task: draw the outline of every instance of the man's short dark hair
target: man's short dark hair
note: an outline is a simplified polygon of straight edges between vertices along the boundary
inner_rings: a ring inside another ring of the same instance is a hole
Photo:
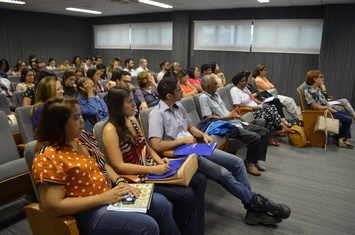
[[[166,60],[160,63],[160,65],[161,70],[167,61]]]
[[[126,65],[127,64],[132,60],[133,62],[133,60],[129,58],[125,60],[125,67]]]
[[[201,67],[201,73],[204,73],[202,72],[209,70],[207,69],[212,69],[210,64],[205,63],[205,65],[204,63]]]
[[[158,85],[157,89],[160,96],[162,100],[166,100],[166,98],[167,94],[171,94],[174,95],[174,92],[177,86],[178,80],[174,77],[169,76],[167,77],[163,77],[163,78],[158,84]]]

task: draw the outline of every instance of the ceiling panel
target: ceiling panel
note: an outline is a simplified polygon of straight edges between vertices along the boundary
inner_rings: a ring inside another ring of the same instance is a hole
[[[23,0],[27,3],[23,5],[0,3],[0,8],[49,13],[75,16],[90,17],[96,17],[118,15],[139,14],[143,13],[166,12],[182,10],[196,10],[219,9],[246,8],[271,7],[281,7],[304,6],[314,5],[335,4],[344,4],[355,3],[355,0],[270,0],[270,3],[260,3],[255,0],[156,0],[171,5],[175,8],[171,9],[165,9],[147,5],[146,4],[134,2],[135,0],[122,0],[125,4],[110,1],[118,1],[116,0],[62,0],[58,1],[48,0],[34,0],[30,1]],[[66,11],[65,7],[73,7],[101,11],[103,15],[95,15]]]

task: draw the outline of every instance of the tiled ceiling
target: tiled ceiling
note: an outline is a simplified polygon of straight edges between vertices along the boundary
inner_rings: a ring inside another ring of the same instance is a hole
[[[192,10],[230,9],[235,8],[247,8],[270,7],[281,7],[304,6],[318,5],[335,4],[354,4],[355,0],[272,0],[268,3],[260,3],[256,0],[155,0],[173,6],[173,9],[165,9],[136,2],[139,0],[21,0],[27,3],[23,5],[0,3],[0,8],[48,13],[53,14],[69,15],[73,16],[90,17],[96,17],[118,15],[167,12],[171,11]],[[65,10],[66,7],[84,8],[85,9],[101,11],[102,15],[94,15],[82,13],[72,12]]]

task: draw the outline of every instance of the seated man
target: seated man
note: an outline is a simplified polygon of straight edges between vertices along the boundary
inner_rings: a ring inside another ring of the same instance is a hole
[[[264,171],[266,169],[257,161],[261,160],[265,161],[268,144],[270,133],[268,129],[255,125],[243,122],[240,121],[241,116],[234,111],[228,111],[224,104],[222,100],[216,91],[218,87],[218,83],[214,77],[210,75],[207,75],[202,78],[201,85],[204,91],[201,93],[200,98],[201,113],[202,117],[206,118],[210,118],[212,117],[221,120],[225,120],[236,126],[239,130],[237,134],[237,138],[241,140],[248,145],[248,149],[246,158],[245,162],[246,168],[248,172],[254,175],[261,175],[260,171]]]
[[[97,122],[102,121],[108,120],[108,109],[104,100],[94,95],[94,91],[95,87],[93,81],[89,78],[85,77],[80,79],[77,83],[77,87],[79,91],[79,95],[78,100],[80,107],[82,116],[85,122],[85,125],[88,132],[92,132],[94,126]]]
[[[198,156],[198,171],[205,175],[209,179],[211,179],[222,185],[226,190],[241,200],[247,211],[245,218],[246,224],[255,224],[259,223],[268,224],[276,224],[289,217],[291,211],[289,207],[281,204],[277,204],[262,196],[251,191],[251,188],[247,178],[247,174],[242,160],[238,157],[220,150],[215,149],[210,156]],[[173,77],[164,77],[158,85],[158,92],[162,99],[156,107],[151,112],[149,116],[149,136],[152,148],[157,152],[173,149],[183,144],[191,144],[196,143],[196,138],[201,138],[207,143],[213,142],[213,139],[206,134],[200,131],[195,127],[191,125],[191,120],[181,103],[177,102],[181,100],[182,96],[182,92],[181,87],[177,79]]]

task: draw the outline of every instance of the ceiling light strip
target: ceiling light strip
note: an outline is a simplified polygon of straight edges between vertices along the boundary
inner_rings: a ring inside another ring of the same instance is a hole
[[[173,8],[173,6],[166,4],[150,0],[138,0],[138,2],[147,4],[163,8]]]
[[[69,11],[73,11],[85,13],[94,14],[102,14],[102,12],[98,11],[83,9],[77,8],[67,7],[69,8],[64,8]]]
[[[0,2],[8,3],[17,4],[27,4],[23,1],[11,0],[0,0]]]

